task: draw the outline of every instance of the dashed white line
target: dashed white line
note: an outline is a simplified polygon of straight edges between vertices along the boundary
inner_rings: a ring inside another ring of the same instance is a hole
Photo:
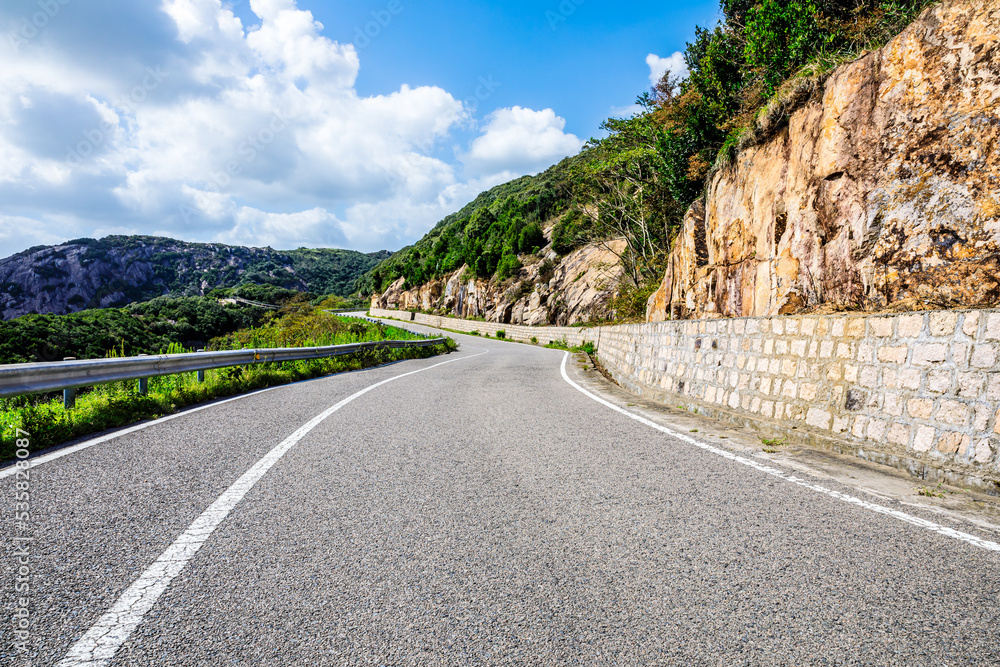
[[[359,391],[344,399],[307,422],[262,458],[235,482],[180,535],[154,563],[145,570],[104,615],[100,617],[84,636],[74,643],[65,657],[56,667],[102,667],[108,663],[169,585],[250,489],[293,447],[314,428],[335,412],[366,393],[393,381],[447,364],[486,354],[488,350],[476,354],[446,361],[386,379]]]
[[[570,354],[565,352],[561,366],[562,376],[566,382],[585,395],[607,407],[666,434],[722,457],[819,493],[874,512],[892,517],[918,527],[992,551],[1000,551],[1000,544],[929,521],[915,516],[817,485],[781,470],[719,448],[668,428],[613,404],[588,391],[570,379],[566,371],[566,363]]]

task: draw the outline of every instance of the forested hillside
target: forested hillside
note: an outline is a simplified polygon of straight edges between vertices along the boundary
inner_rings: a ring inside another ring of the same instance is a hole
[[[790,113],[822,89],[822,82],[835,68],[885,44],[931,3],[926,0],[721,0],[722,21],[714,27],[692,26],[694,37],[683,52],[689,74],[684,80],[667,76],[637,99],[643,111],[630,118],[611,118],[602,125],[605,137],[590,141],[581,153],[538,175],[521,178],[486,192],[459,212],[443,220],[419,242],[377,266],[357,283],[363,294],[382,293],[402,277],[406,288],[415,288],[467,265],[469,277],[501,283],[517,273],[546,242],[539,233],[551,225],[551,250],[560,256],[588,241],[621,240],[625,245],[617,254],[622,267],[615,318],[643,317],[646,297],[659,285],[673,241],[690,205],[703,194],[712,174],[731,163],[738,151],[767,139],[786,124]],[[516,298],[523,290],[496,290],[498,300]],[[499,306],[487,309],[499,317],[509,310]]]
[[[30,313],[68,313],[86,309],[120,306],[160,296],[199,296],[219,288],[230,288],[245,285],[267,285],[316,294],[348,295],[358,277],[391,254],[385,251],[367,254],[354,251],[333,249],[302,249],[287,251],[212,244],[190,243],[167,238],[140,236],[110,236],[100,239],[80,239],[55,246],[34,247],[0,261],[0,314],[7,319]]]

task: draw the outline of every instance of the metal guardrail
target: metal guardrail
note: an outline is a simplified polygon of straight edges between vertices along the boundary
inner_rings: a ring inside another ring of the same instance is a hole
[[[300,348],[274,348],[143,356],[135,357],[0,365],[0,397],[64,390],[65,403],[71,405],[76,388],[105,383],[137,379],[141,381],[148,378],[179,373],[253,364],[313,359],[344,355],[367,350],[392,349],[433,346],[446,342],[445,338],[434,339],[377,341],[331,346]]]

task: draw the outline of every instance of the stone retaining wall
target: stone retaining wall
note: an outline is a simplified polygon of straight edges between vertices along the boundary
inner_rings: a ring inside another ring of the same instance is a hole
[[[914,475],[932,481],[948,481],[1000,494],[1000,421],[1000,311],[940,311],[886,315],[779,316],[775,317],[668,321],[659,323],[586,328],[515,326],[374,309],[371,315],[404,319],[441,328],[494,334],[503,328],[508,338],[527,342],[534,336],[540,344],[562,339],[572,346],[594,342],[600,362],[619,383],[631,392],[673,404],[680,402],[720,417],[789,433],[833,449],[908,470]]]

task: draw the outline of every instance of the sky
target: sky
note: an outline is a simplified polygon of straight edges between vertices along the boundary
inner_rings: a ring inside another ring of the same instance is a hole
[[[396,250],[419,239],[439,220],[493,185],[542,170],[579,150],[608,116],[633,114],[635,99],[667,70],[684,75],[681,52],[697,25],[712,26],[719,20],[718,0],[619,2],[600,0],[529,0],[438,2],[396,0],[5,0],[0,5],[0,258],[36,245],[111,234],[151,234],[188,240],[290,249],[300,247],[340,247],[363,251]]]

